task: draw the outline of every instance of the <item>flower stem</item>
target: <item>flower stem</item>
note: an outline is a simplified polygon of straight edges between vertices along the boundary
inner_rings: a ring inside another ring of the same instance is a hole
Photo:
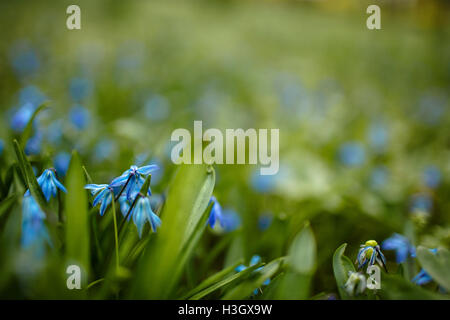
[[[117,223],[115,205],[115,201],[112,201],[112,207],[113,217],[114,227],[115,245],[116,264],[117,271],[119,268],[119,264],[120,266],[119,259],[119,249],[118,234]],[[111,191],[112,195],[112,197],[114,197],[114,193],[115,192]]]

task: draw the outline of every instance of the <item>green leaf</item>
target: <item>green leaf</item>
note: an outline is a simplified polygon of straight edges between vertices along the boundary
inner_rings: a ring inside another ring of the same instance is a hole
[[[271,279],[280,269],[285,259],[286,258],[282,257],[274,260],[264,266],[261,270],[254,272],[254,274],[235,287],[231,289],[227,292],[223,298],[225,300],[232,300],[243,299],[247,298],[252,294],[254,290],[260,288],[267,279]],[[242,273],[247,270],[246,268]]]
[[[203,290],[191,297],[190,300],[198,300],[221,288],[222,288],[227,285],[229,285],[247,277],[248,276],[255,270],[260,267],[261,267],[261,263],[250,267],[240,272],[234,274],[222,280]]]
[[[33,123],[38,114],[42,111],[47,108],[46,104],[49,102],[44,102],[35,110],[21,135],[20,140],[20,145],[23,149],[24,148],[26,144],[32,133],[33,125]]]
[[[187,299],[203,290],[224,279],[226,275],[227,275],[235,270],[239,265],[243,263],[243,260],[241,260],[236,263],[214,274],[206,279],[200,284],[196,287],[184,295],[183,299]]]
[[[26,188],[30,190],[31,194],[37,202],[41,208],[43,210],[48,214],[48,205],[45,199],[42,191],[38,183],[35,175],[31,165],[19,144],[15,139],[13,143],[14,148],[18,161],[20,169],[24,178],[25,178]]]
[[[155,237],[146,250],[140,262],[131,295],[136,298],[157,298],[162,299],[169,298],[179,280],[181,273],[179,272],[189,255],[186,257],[186,248],[191,248],[192,238],[198,236],[198,227],[208,205],[215,184],[215,173],[211,166],[203,165],[184,165],[179,168],[169,188],[167,200],[164,210],[161,216],[162,224]]]
[[[422,246],[417,247],[417,257],[419,261],[422,266],[426,271],[437,283],[443,287],[448,291],[450,291],[450,252],[445,249],[438,249],[435,254],[429,251],[429,249]]]
[[[316,244],[314,235],[308,223],[302,231],[295,237],[290,247],[287,259],[288,268],[281,284],[278,293],[280,299],[304,299],[308,298],[313,274],[314,274],[316,267]]]
[[[82,285],[84,288],[88,278],[90,269],[89,252],[89,239],[88,202],[86,191],[84,188],[85,184],[84,174],[82,169],[80,160],[78,155],[74,150],[72,157],[66,179],[67,194],[65,198],[66,226],[65,235],[66,233],[66,258],[68,263],[79,265],[82,271],[83,281]]]
[[[336,250],[333,256],[333,269],[339,293],[342,299],[348,299],[350,298],[344,289],[344,286],[347,281],[348,277],[348,272],[350,271],[354,272],[356,271],[354,266],[350,259],[344,255],[347,244],[345,243],[338,248]]]

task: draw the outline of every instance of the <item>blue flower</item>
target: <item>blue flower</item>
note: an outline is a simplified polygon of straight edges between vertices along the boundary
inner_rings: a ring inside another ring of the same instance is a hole
[[[423,180],[424,182],[428,187],[433,189],[439,186],[441,179],[441,173],[439,169],[435,166],[429,166],[424,170],[423,175]]]
[[[221,223],[220,223],[223,228],[225,232],[231,232],[239,228],[241,224],[241,219],[237,212],[236,211],[230,209],[226,209],[222,211],[222,217]]]
[[[65,152],[61,152],[56,155],[53,161],[56,171],[61,175],[65,175],[69,167],[71,156],[69,153]]]
[[[144,226],[147,221],[150,223],[151,228],[153,232],[156,232],[157,228],[161,225],[161,221],[159,217],[153,212],[151,207],[149,197],[139,197],[134,207],[133,207],[131,215],[136,226],[140,237],[142,236],[142,231]]]
[[[96,145],[94,149],[94,160],[98,162],[101,162],[113,156],[114,153],[116,148],[116,144],[115,141],[108,139],[104,139],[99,142]]]
[[[39,59],[36,53],[30,45],[26,41],[22,41],[15,44],[10,51],[11,61],[12,66],[18,77],[22,77],[33,74],[39,69],[40,63]]]
[[[165,97],[158,95],[154,95],[148,99],[145,104],[145,115],[148,119],[156,121],[160,121],[165,119],[169,116],[170,110],[170,105],[168,101]]]
[[[411,202],[410,208],[411,212],[422,212],[427,214],[430,213],[433,206],[433,203],[431,198],[428,194],[424,193],[418,193],[412,197]]]
[[[43,137],[40,131],[37,131],[35,135],[28,140],[25,146],[25,150],[24,150],[26,155],[36,155],[40,153],[41,151]]]
[[[35,254],[39,257],[43,255],[45,251],[45,244],[47,243],[51,245],[51,243],[44,221],[46,217],[45,214],[34,199],[30,194],[25,194],[22,203],[22,230],[21,241],[22,247],[27,248],[33,246],[35,250]]]
[[[403,263],[409,257],[407,256],[415,257],[415,248],[406,237],[396,233],[394,233],[391,237],[385,240],[382,244],[382,248],[385,250],[396,250],[396,263]]]
[[[360,143],[356,142],[348,142],[341,145],[339,149],[339,158],[341,162],[345,165],[349,167],[357,167],[362,165],[365,161],[365,151],[363,147]]]
[[[117,192],[117,188],[115,191],[110,185],[104,184],[87,184],[84,188],[88,190],[90,190],[92,195],[95,196],[93,203],[94,208],[96,205],[101,204],[100,209],[100,214],[102,217],[107,208],[113,199],[113,192],[115,196]]]
[[[212,206],[210,214],[208,219],[208,223],[212,229],[213,228],[218,220],[220,224],[222,220],[222,207],[214,196],[212,196],[209,203],[211,204],[213,201],[213,206]]]
[[[125,218],[132,204],[128,199],[126,195],[124,194],[120,196],[118,200],[119,201],[120,209],[122,213],[122,214]],[[131,216],[129,216],[128,218],[129,220]]]
[[[43,194],[47,201],[48,202],[52,196],[56,197],[57,193],[57,189],[59,189],[63,191],[63,192],[67,192],[64,186],[58,181],[56,177],[53,169],[46,169],[37,179],[37,181],[42,190]]]
[[[10,124],[12,129],[17,132],[22,132],[28,123],[32,116],[36,108],[36,106],[29,102],[27,102],[18,109],[12,116]]]
[[[69,115],[70,120],[73,125],[74,125],[76,129],[81,130],[85,129],[89,124],[90,120],[90,114],[89,110],[84,107],[80,105],[74,105],[71,109]]]
[[[432,281],[433,280],[431,276],[427,273],[425,269],[422,268],[418,274],[411,280],[412,282],[418,285],[423,285],[428,283]],[[434,249],[430,249],[429,251],[435,254],[437,253],[437,249],[436,248]]]
[[[368,263],[369,266],[373,265],[377,262],[382,266],[386,269],[386,261],[384,256],[380,249],[378,243],[374,240],[369,240],[364,244],[359,247],[361,247],[359,251],[357,256],[358,270],[365,266]]]
[[[237,272],[241,272],[249,267],[253,266],[261,262],[261,257],[258,255],[253,255],[251,258],[249,266],[244,265],[242,264],[236,267],[235,269]],[[266,286],[270,284],[270,279],[266,279],[263,283],[264,286]],[[256,271],[253,272],[257,272],[261,270],[263,268],[261,267],[260,267],[254,270]],[[257,294],[259,289],[256,289],[252,292],[256,295]]]
[[[261,175],[259,169],[255,169],[252,174],[251,177],[251,185],[254,190],[259,193],[268,193],[274,190],[276,186],[276,180],[274,176],[268,175]]]
[[[128,200],[133,201],[135,197],[140,191],[141,188],[145,181],[146,176],[147,176],[152,172],[159,169],[157,165],[151,165],[145,166],[138,168],[137,166],[133,165],[120,176],[116,178],[111,182],[110,187],[123,187],[126,183],[126,188],[125,190]],[[151,195],[151,191],[149,187],[148,194]]]
[[[83,78],[73,78],[70,83],[69,87],[69,91],[71,96],[74,101],[80,101],[86,98],[91,94],[92,90],[92,84],[90,80]]]

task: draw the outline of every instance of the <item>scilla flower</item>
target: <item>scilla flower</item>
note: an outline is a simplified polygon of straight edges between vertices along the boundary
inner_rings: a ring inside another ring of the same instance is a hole
[[[138,230],[139,235],[141,238],[144,225],[148,221],[150,225],[153,232],[156,232],[157,228],[161,225],[161,220],[152,210],[149,197],[145,196],[140,196],[132,210],[131,214],[134,222]]]
[[[253,255],[251,258],[249,266],[253,266],[261,262],[261,257],[258,255]],[[248,268],[248,267],[242,264],[235,268],[236,272],[240,272]],[[263,283],[264,286],[266,286],[270,284],[270,279],[266,279]],[[255,289],[252,293],[256,295],[260,289]],[[254,270],[257,272],[261,270],[263,268],[261,267],[258,268]]]
[[[394,233],[391,237],[382,242],[382,248],[385,250],[396,250],[396,263],[403,263],[409,257],[407,256],[415,257],[415,247],[411,244],[407,238],[399,234]]]
[[[349,271],[348,276],[349,276],[347,281],[344,286],[346,291],[348,295],[352,296],[361,294],[365,291],[366,287],[366,279],[364,275],[362,273],[358,272]]]
[[[133,165],[120,176],[116,178],[111,182],[110,186],[114,188],[117,187],[121,187],[126,185],[125,193],[126,193],[128,200],[133,201],[136,196],[139,192],[141,188],[145,181],[146,176],[147,176],[152,172],[159,169],[157,165],[149,165],[138,168],[137,166]],[[151,195],[151,191],[149,187],[148,195]]]
[[[66,193],[67,192],[65,188],[57,179],[55,175],[54,169],[46,169],[37,179],[37,181],[42,190],[43,194],[47,201],[48,202],[53,195],[54,198],[57,194],[57,189],[59,189]],[[24,195],[29,195],[29,191],[26,191],[28,192]]]
[[[120,208],[121,211],[123,216],[126,217],[130,208],[132,204],[125,195],[121,195],[118,200],[119,200]],[[130,217],[129,215],[128,220]]]
[[[358,269],[360,269],[368,263],[369,266],[373,265],[377,262],[384,267],[387,272],[385,258],[378,244],[375,240],[369,240],[363,245],[361,245],[361,248],[358,253],[357,257]]]
[[[211,204],[213,201],[213,206],[212,206],[210,214],[208,219],[208,223],[212,229],[214,227],[217,221],[222,224],[222,207],[214,196],[212,196],[209,203]]]
[[[50,240],[44,221],[46,217],[44,213],[41,209],[38,204],[30,194],[25,194],[22,203],[22,230],[21,241],[22,247],[27,248],[34,246],[36,256],[40,257],[44,254],[45,250],[45,243],[51,244]]]
[[[111,202],[113,198],[112,191],[115,195],[116,194],[115,190],[110,185],[104,184],[89,184],[85,186],[85,189],[90,190],[92,195],[95,196],[93,203],[94,208],[96,205],[101,204],[100,209],[100,215],[103,215]]]

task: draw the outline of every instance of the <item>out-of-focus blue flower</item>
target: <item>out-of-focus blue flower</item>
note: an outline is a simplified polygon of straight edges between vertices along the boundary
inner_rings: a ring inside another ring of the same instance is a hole
[[[209,203],[213,203],[210,214],[208,219],[208,223],[212,229],[213,228],[214,228],[217,220],[221,225],[222,223],[222,208],[220,204],[214,196],[212,196]]]
[[[225,232],[231,232],[239,228],[241,224],[241,219],[237,212],[233,210],[230,209],[226,209],[222,211],[222,216],[221,225],[223,228]]]
[[[34,73],[39,69],[40,63],[39,59],[35,51],[31,47],[28,43],[24,42],[17,42],[11,49],[10,53],[12,66],[18,77],[22,77],[30,75]]]
[[[69,167],[71,156],[69,153],[65,152],[61,152],[56,155],[53,161],[56,171],[61,175],[65,175]]]
[[[84,78],[80,78],[76,77],[71,80],[69,87],[69,91],[71,96],[73,100],[79,102],[87,98],[91,95],[92,91],[92,82],[89,80]]]
[[[380,189],[384,187],[387,183],[389,177],[389,173],[386,167],[382,166],[377,166],[372,170],[370,178],[370,184],[373,189]]]
[[[420,97],[417,111],[416,115],[417,119],[427,125],[432,126],[438,124],[442,119],[442,115],[444,114],[446,106],[446,99],[444,95],[439,92],[428,92]]]
[[[422,268],[418,274],[411,280],[412,282],[418,285],[424,285],[432,281],[433,280],[431,276],[427,273],[425,269]],[[429,251],[435,254],[437,253],[437,249],[435,247],[434,249],[430,249]]]
[[[156,121],[160,121],[165,119],[169,116],[170,110],[170,106],[169,102],[164,96],[158,95],[152,95],[145,103],[145,116],[149,119]]]
[[[45,133],[45,139],[51,143],[55,144],[59,144],[60,143],[63,136],[64,126],[63,121],[60,119],[54,121],[47,126]]]
[[[268,193],[274,190],[276,186],[276,180],[275,176],[271,175],[261,175],[259,169],[255,169],[252,174],[251,177],[251,185],[254,190],[259,193]]]
[[[261,262],[261,257],[258,255],[253,255],[250,260],[250,262],[249,266],[244,265],[242,264],[238,266],[237,266],[235,270],[238,272],[241,272],[249,267],[253,266]],[[263,283],[264,286],[266,286],[270,284],[270,279],[266,279]],[[253,272],[257,272],[261,270],[263,268],[261,267],[260,267],[254,270],[256,271]],[[256,289],[253,292],[255,296],[257,294],[259,289]]]
[[[29,103],[26,103],[17,110],[13,115],[10,122],[11,126],[12,129],[17,132],[21,132],[23,131],[30,120],[36,108],[33,104],[28,102]]]
[[[355,142],[348,142],[341,145],[339,149],[339,158],[341,163],[349,167],[357,167],[362,165],[365,161],[365,152],[363,147],[361,143]]]
[[[406,237],[396,233],[394,233],[391,237],[383,241],[382,246],[384,250],[396,250],[396,263],[403,263],[409,257],[407,256],[415,257],[415,248]]]
[[[19,105],[23,105],[27,103],[31,103],[34,107],[37,107],[43,103],[47,98],[42,92],[39,88],[33,85],[29,85],[31,86],[27,86],[20,90],[19,95]]]
[[[386,261],[384,256],[378,244],[375,240],[368,240],[367,242],[359,247],[361,247],[358,253],[356,262],[358,263],[358,270],[364,267],[368,262],[368,266],[372,266],[376,262],[386,269]]]
[[[426,214],[430,213],[433,206],[433,203],[431,198],[429,194],[423,193],[419,193],[412,196],[410,208],[411,212],[419,212],[426,213]]]
[[[98,162],[101,162],[112,157],[116,149],[116,144],[113,140],[109,139],[104,139],[97,143],[97,144],[94,148],[94,160]]]
[[[67,191],[63,185],[59,182],[55,175],[55,173],[53,169],[46,169],[37,179],[37,181],[42,190],[43,194],[47,201],[48,202],[53,195],[54,198],[57,194],[57,189],[59,189],[66,193]]]
[[[426,167],[423,173],[423,180],[426,185],[430,188],[435,188],[439,186],[441,179],[441,173],[439,169],[435,166],[431,166]]]
[[[374,150],[375,152],[380,153],[384,152],[386,148],[388,141],[388,131],[386,127],[383,123],[379,122],[376,122],[371,125],[368,132],[368,137],[370,144],[370,145]]]
[[[40,258],[45,252],[45,245],[47,242],[50,246],[51,243],[44,221],[46,217],[44,212],[40,208],[38,204],[30,194],[26,194],[23,198],[22,203],[22,230],[21,241],[22,247],[26,248],[33,247],[35,256]]]
[[[147,221],[150,223],[151,228],[153,232],[156,232],[157,228],[161,225],[161,221],[159,217],[153,212],[151,207],[149,197],[145,196],[146,197],[140,197],[137,201],[136,205],[133,207],[131,215],[136,226],[140,237],[142,236],[142,231],[144,226]]]
[[[92,195],[95,196],[93,203],[94,208],[96,205],[101,204],[100,209],[100,215],[103,216],[106,210],[113,199],[113,194],[117,196],[117,188],[115,191],[110,185],[104,184],[87,184],[84,188],[88,190],[90,190]]]
[[[38,130],[33,137],[30,138],[27,142],[25,146],[25,154],[30,155],[36,155],[40,153],[41,152],[42,144],[43,136],[42,138],[42,133]]]
[[[126,188],[125,190],[128,200],[133,201],[136,195],[139,193],[141,188],[144,183],[147,176],[153,172],[159,169],[157,165],[152,165],[144,166],[139,168],[133,165],[121,175],[113,180],[110,185],[112,187],[123,187],[126,183]],[[151,195],[151,191],[149,187],[148,194]]]
[[[258,228],[262,231],[263,231],[267,230],[270,226],[273,220],[273,215],[270,213],[264,213],[258,217]]]
[[[4,148],[4,142],[1,138],[0,140],[0,157],[2,155]]]
[[[72,107],[70,111],[69,116],[71,122],[78,130],[82,130],[86,128],[89,125],[90,121],[90,114],[89,110],[82,106],[78,104]]]

